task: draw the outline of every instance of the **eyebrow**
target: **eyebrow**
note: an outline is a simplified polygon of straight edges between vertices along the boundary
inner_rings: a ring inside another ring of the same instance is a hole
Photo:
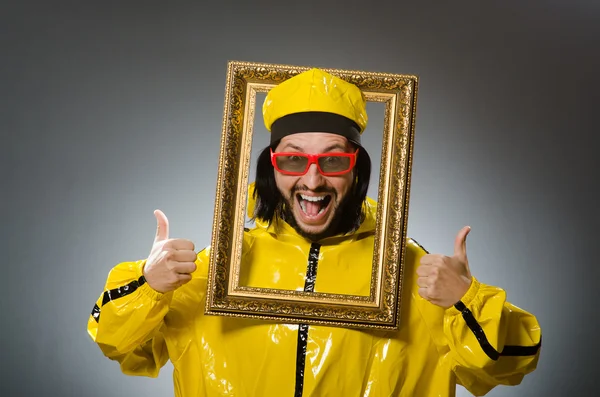
[[[329,152],[334,149],[339,149],[345,152],[347,148],[343,145],[339,143],[338,143],[327,146],[323,152],[324,153],[325,153]],[[304,150],[300,147],[291,143],[287,143],[282,149],[282,151],[287,149],[290,148],[299,152],[304,152]]]
[[[300,147],[290,143],[286,143],[281,150],[284,151],[289,148],[290,148],[299,152],[300,152],[304,151]]]
[[[345,152],[347,148],[345,147],[347,146],[337,143],[327,147],[324,151],[325,153],[329,152],[334,149],[340,149]]]

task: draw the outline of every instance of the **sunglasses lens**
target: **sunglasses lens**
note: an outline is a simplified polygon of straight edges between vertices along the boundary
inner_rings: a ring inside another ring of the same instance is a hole
[[[304,172],[307,166],[308,161],[308,157],[294,155],[292,156],[276,156],[276,163],[278,168],[283,171],[288,172],[292,172],[296,173],[300,172]]]
[[[332,173],[343,172],[349,170],[351,166],[351,161],[350,157],[344,156],[327,156],[319,158],[319,165],[322,171],[326,173]]]

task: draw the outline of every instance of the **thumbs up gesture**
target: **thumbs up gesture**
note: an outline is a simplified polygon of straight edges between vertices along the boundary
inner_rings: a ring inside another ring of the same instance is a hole
[[[165,293],[176,289],[190,281],[192,277],[190,274],[196,270],[195,260],[197,258],[194,245],[191,241],[184,239],[169,239],[169,224],[166,216],[160,209],[154,212],[157,222],[157,231],[151,251],[144,268],[143,272],[147,282],[151,288],[158,292]]]
[[[462,299],[469,288],[471,284],[472,278],[468,262],[466,248],[466,238],[471,229],[467,226],[460,230],[455,239],[454,250],[454,255],[450,257],[437,254],[427,254],[421,258],[420,265],[416,272],[418,276],[417,283],[419,287],[419,295],[430,302],[444,308],[449,308]]]

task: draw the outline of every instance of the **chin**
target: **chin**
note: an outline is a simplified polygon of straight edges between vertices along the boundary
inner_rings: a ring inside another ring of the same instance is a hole
[[[293,227],[301,236],[310,240],[316,241],[329,236],[331,229],[330,227],[332,222],[331,218],[326,219],[323,223],[315,225],[310,225],[303,222],[299,220],[299,216],[296,213],[297,208],[294,208],[293,215]]]
[[[317,226],[309,226],[297,223],[298,227],[305,235],[318,236],[323,234],[328,231],[328,225],[321,226],[315,227]]]

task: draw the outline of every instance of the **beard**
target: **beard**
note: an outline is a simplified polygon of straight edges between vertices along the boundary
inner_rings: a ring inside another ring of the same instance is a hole
[[[304,238],[311,241],[318,241],[335,235],[341,233],[343,228],[340,227],[343,223],[344,218],[348,216],[347,208],[350,201],[350,191],[339,202],[337,193],[334,189],[323,187],[311,191],[315,193],[326,193],[331,194],[331,210],[333,214],[332,220],[325,230],[318,233],[312,233],[302,229],[296,220],[292,210],[295,200],[296,192],[309,190],[307,189],[296,186],[290,193],[289,198],[281,192],[283,204],[280,208],[281,217],[284,221],[294,228],[297,233]]]

